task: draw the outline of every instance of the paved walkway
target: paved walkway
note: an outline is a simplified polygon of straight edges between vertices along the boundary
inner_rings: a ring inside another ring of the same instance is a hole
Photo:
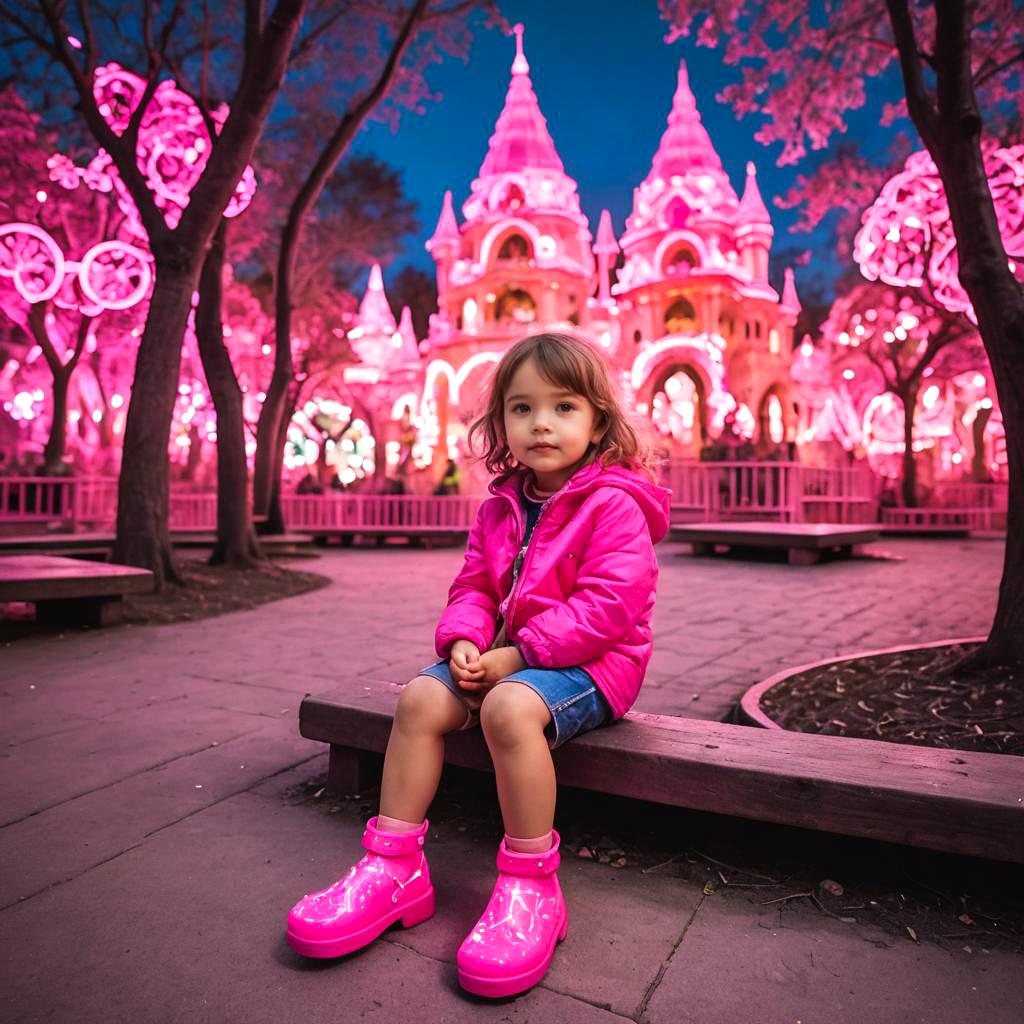
[[[336,877],[357,853],[360,822],[354,814],[322,815],[282,799],[294,785],[326,770],[322,749],[296,735],[300,697],[365,677],[406,679],[431,660],[430,636],[460,552],[357,549],[330,553],[309,566],[332,577],[331,587],[254,610],[199,622],[30,638],[0,649],[0,984],[6,1021],[167,1022],[480,1021],[818,1022],[1014,1022],[1024,1019],[1024,972],[1020,958],[1004,952],[950,954],[934,946],[896,940],[866,925],[840,922],[789,902],[767,907],[713,898],[695,883],[569,859],[561,872],[573,916],[568,938],[543,984],[519,1000],[491,1006],[462,996],[454,980],[453,952],[486,900],[492,878],[493,851],[446,827],[431,841],[440,912],[415,930],[395,932],[349,960],[309,965],[292,954],[282,939],[283,916],[294,899]],[[844,651],[984,632],[993,610],[1003,548],[994,541],[885,541],[876,545],[906,560],[857,560],[807,567],[690,558],[680,545],[663,544],[654,660],[639,706],[642,710],[721,718],[746,686],[779,667]]]

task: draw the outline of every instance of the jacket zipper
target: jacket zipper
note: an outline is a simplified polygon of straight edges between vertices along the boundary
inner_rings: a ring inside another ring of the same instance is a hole
[[[536,544],[533,549],[528,547],[517,579],[510,597],[510,601],[505,618],[506,634],[508,641],[512,643],[511,623],[518,598],[521,592],[526,573],[529,556],[535,550]],[[540,511],[531,536],[531,541],[536,538],[541,521],[549,506],[559,497],[558,492],[546,500]]]

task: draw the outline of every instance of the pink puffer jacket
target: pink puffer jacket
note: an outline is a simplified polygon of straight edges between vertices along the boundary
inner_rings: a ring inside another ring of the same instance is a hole
[[[506,618],[508,637],[531,667],[581,667],[593,678],[618,718],[629,709],[637,697],[652,650],[651,623],[658,571],[653,545],[663,538],[668,529],[670,492],[630,470],[591,463],[581,468],[545,505],[539,517],[514,592],[510,594],[513,561],[521,545],[525,525],[520,498],[524,468],[489,489],[494,496],[483,503],[470,533],[464,564],[449,591],[448,602],[435,634],[437,656],[447,659],[456,639],[467,638],[483,652],[493,642],[499,613]]]

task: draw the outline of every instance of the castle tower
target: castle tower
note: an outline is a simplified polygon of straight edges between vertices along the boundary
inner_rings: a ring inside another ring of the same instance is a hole
[[[523,26],[515,26],[516,48],[508,91],[482,164],[463,207],[464,223],[458,227],[447,195],[436,230],[427,246],[438,265],[439,315],[432,320],[429,342],[451,365],[458,365],[483,348],[501,347],[535,327],[579,324],[586,314],[586,301],[596,283],[590,231],[580,206],[575,183],[565,172],[537,100],[523,46]]]
[[[754,281],[767,281],[769,256],[774,232],[769,215],[756,181],[756,170],[753,162],[748,162],[745,189],[736,214],[736,246],[744,268]]]
[[[791,323],[767,277],[773,229],[750,163],[742,199],[737,197],[701,118],[682,62],[667,124],[646,179],[634,190],[634,206],[620,241],[626,259],[612,291],[619,305],[621,326],[617,355],[629,366],[639,408],[651,415],[661,433],[683,439],[683,453],[693,454],[720,432],[725,414],[733,409],[750,432],[757,433],[759,405],[771,389],[781,395],[788,384],[788,355],[791,344]]]

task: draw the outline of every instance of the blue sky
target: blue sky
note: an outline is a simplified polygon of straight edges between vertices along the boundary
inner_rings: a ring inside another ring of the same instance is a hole
[[[566,172],[578,182],[582,206],[594,233],[602,207],[609,208],[617,236],[622,233],[635,186],[646,176],[669,112],[680,56],[687,60],[690,82],[706,129],[738,194],[742,192],[747,160],[755,161],[761,190],[774,220],[776,249],[792,244],[814,248],[816,268],[833,277],[838,267],[823,235],[787,234],[796,212],[779,210],[773,203],[807,167],[775,167],[779,147],[766,148],[753,139],[761,123],[754,116],[738,121],[729,107],[714,98],[724,85],[738,77],[737,69],[725,67],[720,51],[699,48],[689,39],[665,44],[666,23],[659,17],[655,0],[625,3],[512,0],[501,5],[508,20],[525,24],[524,43],[535,91]],[[408,239],[394,266],[410,262],[429,270],[433,265],[423,247],[434,228],[444,191],[452,188],[457,213],[486,153],[487,143],[503,103],[515,50],[513,37],[494,31],[479,31],[466,64],[454,59],[429,70],[428,83],[442,97],[421,115],[404,114],[396,134],[382,123],[368,123],[356,141],[356,150],[374,153],[402,172],[407,193],[418,205],[423,231]],[[850,129],[870,138],[862,119],[854,118]],[[798,286],[807,269],[796,268]]]

